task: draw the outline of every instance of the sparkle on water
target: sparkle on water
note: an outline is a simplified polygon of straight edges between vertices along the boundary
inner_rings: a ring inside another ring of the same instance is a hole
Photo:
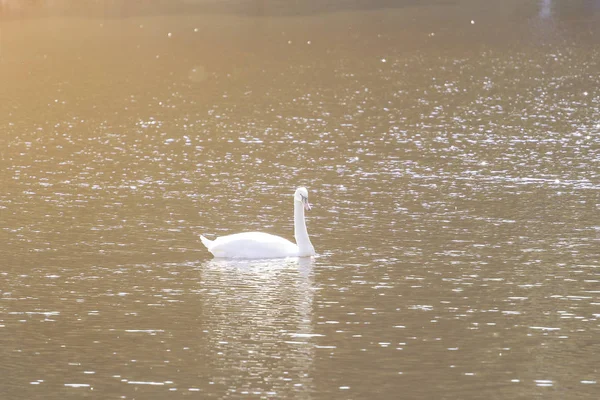
[[[203,2],[143,2],[146,6],[73,7],[71,2],[3,2],[0,8],[0,71],[3,75],[1,132],[0,351],[3,363],[0,388],[3,398],[176,398],[192,394],[206,398],[396,398],[400,392],[407,398],[592,398],[598,391],[600,180],[600,14],[595,2],[545,1],[468,1],[458,4],[431,0],[417,6],[407,0],[390,9],[389,2],[328,2],[285,3]],[[213,261],[198,240],[199,233],[214,236],[247,230],[262,230],[293,239],[293,220],[288,208],[293,187],[308,186],[314,206],[306,221],[318,255],[314,259],[243,262]]]

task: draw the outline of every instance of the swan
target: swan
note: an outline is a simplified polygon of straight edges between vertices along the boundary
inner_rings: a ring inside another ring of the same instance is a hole
[[[246,232],[219,237],[212,241],[201,235],[200,238],[205,247],[217,258],[258,259],[296,257],[309,257],[315,255],[315,251],[308,234],[305,221],[304,209],[310,210],[311,206],[308,201],[308,192],[306,188],[298,187],[294,195],[294,233],[296,244],[281,237],[261,232]]]

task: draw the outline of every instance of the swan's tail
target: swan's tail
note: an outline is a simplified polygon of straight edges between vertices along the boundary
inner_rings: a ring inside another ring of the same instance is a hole
[[[210,240],[201,235],[200,234],[200,238],[204,246],[209,250],[212,244],[214,242]]]

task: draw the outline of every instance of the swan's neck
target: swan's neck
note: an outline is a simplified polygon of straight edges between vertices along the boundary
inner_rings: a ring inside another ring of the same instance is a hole
[[[314,249],[309,237],[306,226],[305,219],[304,210],[302,202],[298,201],[294,201],[294,228],[296,243],[298,245],[299,249],[300,256],[306,256],[314,254]]]

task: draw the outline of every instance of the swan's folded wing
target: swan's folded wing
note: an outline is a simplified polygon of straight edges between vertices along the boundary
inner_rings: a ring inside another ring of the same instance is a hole
[[[247,232],[243,233],[230,235],[217,238],[210,245],[209,250],[215,257],[222,258],[248,258],[246,259],[291,257],[298,255],[298,246],[291,242],[278,236],[260,232]]]

